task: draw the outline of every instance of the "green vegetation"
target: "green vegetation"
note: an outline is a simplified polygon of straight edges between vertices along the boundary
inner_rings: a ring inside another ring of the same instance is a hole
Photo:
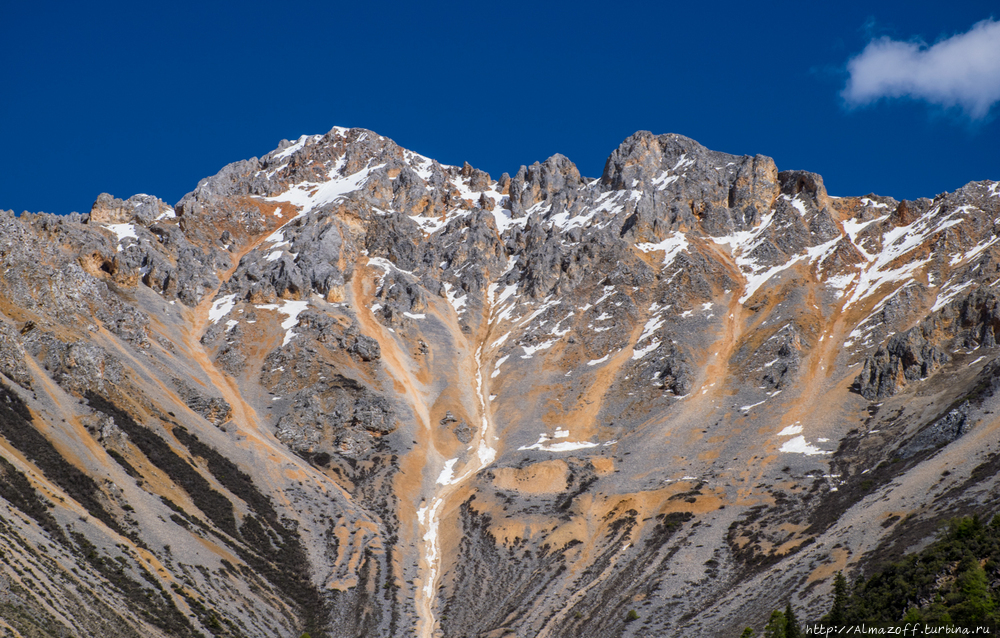
[[[65,545],[67,540],[63,531],[56,520],[49,512],[45,502],[31,485],[26,477],[4,458],[0,455],[0,497],[33,519],[56,540]]]
[[[838,571],[835,577],[834,584],[834,597],[831,609],[829,613],[825,618],[826,623],[835,626],[841,626],[846,624],[846,612],[848,601],[847,586],[847,582],[842,572]]]
[[[785,626],[785,638],[802,638],[802,631],[789,601],[784,612]]]
[[[173,599],[163,588],[157,579],[147,572],[140,563],[133,562],[133,569],[137,569],[151,587],[146,587],[131,577],[125,568],[130,561],[115,561],[101,555],[97,548],[82,534],[78,532],[70,533],[84,560],[125,597],[133,608],[139,610],[143,617],[172,636],[193,636],[198,635],[188,619],[178,608]]]
[[[329,608],[310,578],[308,556],[294,527],[285,525],[276,512],[269,498],[258,490],[250,477],[220,453],[180,426],[172,428],[172,435],[193,454],[203,459],[210,473],[228,491],[245,502],[250,510],[238,527],[231,499],[215,489],[190,462],[177,454],[166,440],[151,429],[136,422],[131,415],[104,397],[91,392],[85,395],[90,407],[110,416],[153,465],[165,472],[171,479],[185,490],[193,502],[226,536],[218,536],[254,572],[263,577],[297,607],[303,628],[320,638],[329,615]],[[205,528],[205,523],[167,499],[161,498],[175,512],[170,519],[184,527],[194,524]],[[193,598],[187,602],[210,630],[216,629],[210,620],[216,612],[192,602]]]
[[[0,434],[39,468],[46,477],[55,483],[96,518],[118,533],[127,535],[115,519],[105,510],[100,501],[100,491],[93,479],[63,457],[54,446],[34,425],[34,418],[27,407],[16,393],[0,382]],[[48,527],[58,541],[65,536],[47,521],[36,518],[43,527]],[[22,486],[13,486],[11,490],[20,492],[24,501],[32,499]],[[39,512],[34,506],[30,506],[29,515],[37,516]]]
[[[801,638],[803,634],[790,603],[787,603],[784,612],[777,610],[773,611],[763,631],[764,638]],[[754,638],[756,635],[752,627],[746,627],[739,638]]]
[[[153,464],[168,475],[172,480],[186,491],[196,506],[222,530],[232,537],[237,538],[236,519],[232,504],[224,495],[213,489],[210,483],[193,467],[175,452],[165,440],[150,429],[137,423],[128,413],[120,409],[105,398],[92,392],[87,392],[86,398],[90,407],[112,417],[117,425],[127,434],[129,438]]]
[[[967,517],[950,522],[941,539],[919,553],[884,567],[867,580],[856,584],[850,596],[845,596],[841,606],[845,623],[897,624],[904,620],[934,625],[981,626],[1000,624],[996,602],[1000,592],[989,585],[1000,577],[1000,516],[995,516],[989,525],[984,525],[978,517]],[[835,607],[831,612],[831,624],[837,601],[835,596]]]
[[[931,626],[1000,627],[1000,515],[996,515],[987,525],[976,516],[957,519],[947,524],[938,540],[920,552],[880,568],[866,580],[860,580],[851,588],[841,571],[835,575],[833,598],[829,611],[818,622],[828,626],[901,627],[918,623]],[[784,612],[774,611],[764,629],[764,636],[772,638],[800,638],[804,635],[789,603]],[[748,627],[741,638],[753,637],[753,629]]]

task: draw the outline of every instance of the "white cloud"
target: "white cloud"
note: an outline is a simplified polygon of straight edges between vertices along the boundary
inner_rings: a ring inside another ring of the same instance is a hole
[[[996,102],[1000,101],[1000,22],[989,19],[976,24],[968,31],[940,41],[930,47],[923,43],[898,41],[885,37],[871,41],[862,52],[847,63],[850,76],[842,95],[849,105],[859,106],[871,103],[881,98],[909,97],[945,107],[961,107],[973,120],[985,117]]]

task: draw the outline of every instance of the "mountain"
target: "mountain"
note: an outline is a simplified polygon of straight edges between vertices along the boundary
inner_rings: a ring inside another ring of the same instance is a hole
[[[0,624],[18,636],[559,636],[735,635],[790,601],[803,621],[825,613],[837,571],[858,574],[928,544],[942,520],[995,511],[998,475],[1000,280],[1000,185],[978,181],[928,200],[830,196],[818,174],[778,170],[772,159],[716,153],[683,136],[635,133],[611,154],[600,178],[586,178],[560,154],[495,180],[480,169],[441,165],[368,130],[335,128],[223,168],[171,207],[153,196],[99,197],[89,215],[0,214],[0,548]]]

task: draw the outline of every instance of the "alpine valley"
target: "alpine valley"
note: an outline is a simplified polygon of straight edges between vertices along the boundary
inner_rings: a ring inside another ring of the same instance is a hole
[[[478,169],[440,165],[369,130],[335,128],[224,168],[172,206],[146,194],[123,200],[102,193],[88,214],[0,214],[0,628],[21,637],[489,637],[734,636],[790,602],[805,620],[826,610],[838,570],[852,577],[926,546],[944,521],[968,514],[992,515],[1000,488],[1000,184],[983,180],[928,200],[830,196],[818,174],[779,170],[772,159],[716,153],[683,136],[635,133],[612,152],[600,177],[586,178],[561,154],[496,179]]]

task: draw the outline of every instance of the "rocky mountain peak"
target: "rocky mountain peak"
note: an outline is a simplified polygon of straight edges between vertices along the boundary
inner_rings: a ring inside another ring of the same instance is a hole
[[[157,198],[149,195],[137,194],[124,201],[106,193],[101,193],[95,201],[90,212],[90,223],[106,225],[115,224],[125,224],[133,222],[146,226],[157,220],[175,216],[172,208]]]
[[[496,179],[471,165],[446,166],[365,129],[338,129],[283,142],[265,155],[225,166],[171,207],[151,196],[99,196],[89,216],[0,213],[0,508],[6,560],[0,567],[0,602],[18,632],[127,636],[468,635],[730,635],[791,598],[811,610],[826,603],[837,570],[862,572],[870,557],[899,552],[926,537],[943,517],[983,510],[981,496],[999,488],[996,439],[1000,184],[985,180],[930,199],[830,196],[816,173],[778,169],[771,157],[719,154],[684,136],[636,132],[611,153],[600,179],[585,178],[568,158],[558,154]]]

